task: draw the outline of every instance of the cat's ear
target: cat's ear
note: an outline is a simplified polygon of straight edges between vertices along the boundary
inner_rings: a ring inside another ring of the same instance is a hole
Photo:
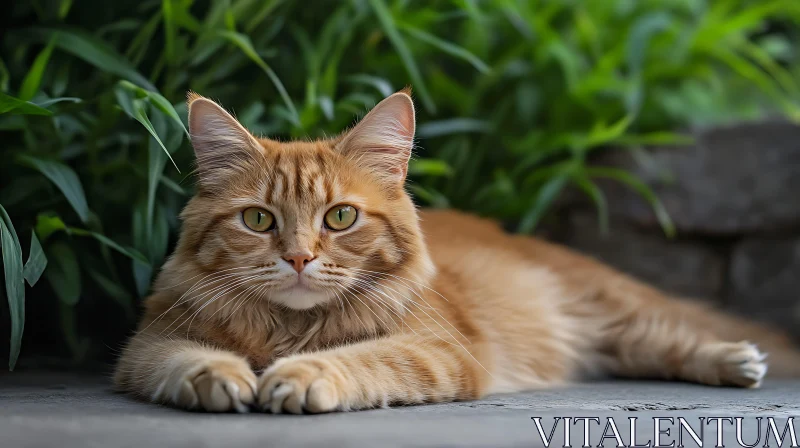
[[[407,174],[408,162],[412,153],[415,130],[415,112],[413,102],[406,89],[388,97],[375,106],[353,129],[343,135],[336,147],[340,152],[357,163],[369,169],[379,177],[389,183],[402,184]]]
[[[188,115],[189,131],[192,145],[195,151],[201,184],[210,186],[225,179],[229,176],[243,171],[262,156],[263,149],[253,135],[230,114],[212,100],[190,92],[187,99],[188,103]]]

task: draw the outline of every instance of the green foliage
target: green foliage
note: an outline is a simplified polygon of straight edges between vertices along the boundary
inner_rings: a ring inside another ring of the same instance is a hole
[[[583,192],[597,207],[600,227],[608,227],[608,200],[594,182],[601,177],[624,183],[652,203],[667,234],[673,231],[668,217],[650,188],[627,172],[586,163],[594,150],[688,142],[675,130],[778,112],[800,122],[798,46],[800,11],[796,0],[460,0],[433,2],[417,0],[353,0],[308,2],[272,0],[125,0],[113,2],[55,0],[17,2],[6,11],[15,25],[5,31],[0,56],[0,127],[3,133],[3,163],[0,167],[0,220],[5,288],[11,312],[11,367],[19,354],[25,311],[25,278],[32,286],[43,272],[53,293],[34,288],[39,306],[49,306],[59,314],[64,343],[79,357],[87,353],[87,326],[80,326],[80,308],[91,294],[115,301],[131,319],[136,296],[144,297],[178,230],[177,214],[191,192],[192,153],[186,137],[184,98],[188,89],[221,101],[253,132],[284,139],[326,136],[341,131],[369,107],[396,90],[411,84],[419,105],[419,152],[411,164],[409,189],[422,205],[459,207],[516,224],[519,231],[533,231],[566,187]],[[26,263],[12,220],[31,240]]]

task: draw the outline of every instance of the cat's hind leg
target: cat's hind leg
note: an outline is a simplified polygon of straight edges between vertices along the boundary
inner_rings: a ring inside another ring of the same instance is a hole
[[[607,363],[607,370],[618,376],[640,378],[672,379],[718,386],[759,387],[768,369],[765,355],[756,344],[745,339],[758,340],[761,332],[770,337],[767,331],[735,318],[722,315],[715,311],[698,304],[671,299],[651,288],[628,279],[621,279],[618,283],[602,291],[595,304],[599,309],[594,318],[600,333],[598,352]]]

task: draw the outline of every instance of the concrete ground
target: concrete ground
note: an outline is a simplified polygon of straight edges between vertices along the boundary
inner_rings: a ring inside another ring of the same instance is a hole
[[[220,447],[337,446],[494,447],[531,447],[544,445],[533,417],[540,417],[544,435],[548,438],[555,422],[553,447],[564,446],[564,419],[556,421],[555,417],[572,417],[570,444],[576,448],[584,444],[583,420],[575,421],[576,417],[597,417],[599,422],[589,421],[590,444],[598,447],[609,417],[613,417],[623,446],[630,446],[630,418],[636,417],[636,442],[641,445],[653,440],[654,417],[674,417],[674,421],[658,420],[662,432],[660,443],[678,445],[679,417],[684,417],[706,446],[713,447],[717,441],[716,421],[708,417],[742,417],[743,441],[751,445],[760,436],[759,446],[764,446],[764,434],[769,426],[767,417],[773,417],[777,428],[782,432],[788,420],[800,439],[800,381],[767,381],[760,390],[745,390],[672,383],[616,381],[574,385],[560,389],[490,397],[479,401],[310,416],[291,416],[254,413],[245,415],[189,413],[140,402],[112,392],[106,379],[99,377],[52,374],[13,373],[0,376],[0,448],[30,447]],[[736,428],[732,421],[723,421],[723,445],[737,447]],[[604,443],[606,447],[619,446],[610,428]],[[686,447],[698,446],[687,432],[682,431],[683,443]],[[763,417],[760,432],[757,417]],[[782,446],[790,446],[791,440],[785,440]],[[797,423],[788,419],[797,415]],[[773,438],[769,446],[777,446]]]

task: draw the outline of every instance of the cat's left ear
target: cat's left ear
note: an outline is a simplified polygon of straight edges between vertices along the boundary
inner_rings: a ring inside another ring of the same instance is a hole
[[[200,186],[213,189],[218,188],[225,182],[238,174],[247,171],[248,166],[256,163],[262,149],[256,138],[230,114],[218,104],[209,99],[193,93],[188,94],[188,115],[189,131],[196,156],[198,170],[200,174]]]
[[[380,178],[391,184],[403,184],[407,173],[408,163],[412,152],[415,129],[415,112],[413,102],[407,91],[403,90],[388,97],[375,106],[356,126],[342,137],[336,146],[337,150],[352,160],[370,170]]]

